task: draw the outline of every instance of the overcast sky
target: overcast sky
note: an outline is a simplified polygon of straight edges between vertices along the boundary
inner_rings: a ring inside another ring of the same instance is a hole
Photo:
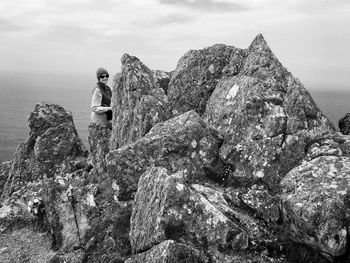
[[[287,68],[306,85],[337,87],[350,87],[350,0],[163,0],[7,0],[0,2],[0,72],[23,71],[41,73],[85,73],[94,75],[97,67],[104,66],[113,74],[120,71],[120,58],[125,53],[136,56],[152,69],[173,70],[181,56],[191,49],[200,49],[218,43],[222,43],[245,49],[258,33],[262,33],[274,53]]]

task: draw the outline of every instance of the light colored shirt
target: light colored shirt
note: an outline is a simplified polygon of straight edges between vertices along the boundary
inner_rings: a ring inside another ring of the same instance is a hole
[[[91,103],[91,112],[92,110],[91,117],[91,121],[97,124],[99,124],[105,126],[107,125],[107,115],[104,113],[107,112],[109,110],[111,110],[111,107],[109,107],[101,106],[102,100],[102,96],[101,92],[99,88],[95,88],[92,96]]]

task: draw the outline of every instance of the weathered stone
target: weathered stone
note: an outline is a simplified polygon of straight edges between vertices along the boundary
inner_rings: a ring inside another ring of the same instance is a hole
[[[334,132],[334,133],[329,134],[326,136],[324,136],[324,139],[329,139],[333,141],[338,144],[339,144],[340,149],[343,156],[350,156],[350,136],[346,135],[341,134],[343,133],[338,132]]]
[[[137,183],[140,175],[153,165],[165,167],[173,172],[180,170],[187,169],[190,175],[190,180],[195,180],[199,178],[203,178],[205,174],[205,168],[213,166],[217,159],[220,140],[218,133],[204,122],[195,111],[191,111],[177,117],[156,125],[146,135],[135,142],[113,151],[107,156],[108,168],[108,172],[112,179],[115,179],[120,189],[119,200],[126,200],[131,199],[137,188]]]
[[[0,189],[1,195],[0,230],[9,233],[15,228],[20,230],[34,226],[49,231],[54,249],[58,249],[52,262],[173,262],[209,262],[218,263],[247,262],[286,262],[285,254],[290,262],[326,263],[320,254],[341,263],[349,261],[348,231],[350,214],[349,201],[350,137],[334,131],[334,127],[320,111],[303,85],[286,70],[273,54],[262,35],[258,35],[247,50],[219,44],[197,51],[190,51],[181,58],[175,72],[152,71],[136,58],[126,54],[122,58],[122,71],[116,75],[112,105],[114,113],[113,130],[93,124],[89,125],[89,136],[91,165],[87,166],[86,150],[78,138],[70,112],[55,104],[39,103],[29,118],[30,138],[18,147],[12,161],[0,165]],[[40,209],[34,206],[39,203]]]
[[[308,151],[305,159],[307,160],[311,160],[321,156],[342,156],[343,154],[342,148],[340,144],[337,142],[329,138],[323,138],[317,140],[313,143],[312,143],[308,149]]]
[[[99,261],[108,262],[115,260],[115,262],[123,262],[131,253],[130,241],[129,236],[130,227],[131,207],[131,203],[122,203],[117,201],[118,189],[115,181],[111,180],[107,174],[98,174],[91,179],[89,184],[82,189],[78,189],[77,193],[79,201],[82,203],[88,217],[88,221],[90,226],[85,235],[85,248],[86,256],[84,262],[88,263],[101,262]],[[90,206],[86,206],[90,203]]]
[[[77,156],[86,157],[82,155],[81,149],[76,147],[81,143],[73,125],[68,126],[65,122],[57,126],[49,128],[44,133],[37,137],[36,142],[34,146],[34,155],[36,166],[33,170],[33,175],[31,176],[38,177],[40,176],[45,177],[51,177],[65,170],[73,170],[75,168],[67,169],[67,167],[73,166],[72,159]]]
[[[131,229],[130,234],[132,247],[135,252],[144,251],[161,242],[167,239],[179,240],[186,240],[196,246],[211,250],[216,254],[227,249],[239,250],[248,248],[248,237],[246,232],[225,215],[231,210],[225,200],[219,193],[212,189],[201,185],[196,185],[187,186],[184,182],[186,178],[186,173],[181,171],[173,175],[169,175],[166,168],[153,168],[140,178],[138,191],[135,197],[135,203],[131,220]]]
[[[89,144],[91,163],[94,170],[91,172],[94,173],[100,174],[106,171],[106,156],[109,152],[109,142],[111,134],[111,130],[107,127],[91,123],[88,128],[89,132],[88,140]]]
[[[11,198],[7,198],[2,201],[0,207],[0,232],[19,226],[26,225],[36,225],[38,220],[35,215],[31,210],[30,203],[34,200],[40,197],[44,189],[43,185],[39,182],[33,182],[31,183],[27,182],[23,183],[23,187],[12,193]],[[40,222],[39,228],[43,227],[42,226],[43,222]]]
[[[138,58],[124,54],[121,60],[122,64],[122,72],[117,74],[115,84],[113,88],[112,106],[113,108],[113,130],[111,138],[111,149],[115,149],[129,143],[133,142],[143,136],[157,123],[164,121],[170,117],[168,110],[168,100],[163,89],[155,84],[153,72],[138,59]]]
[[[262,218],[267,222],[271,222],[276,223],[281,219],[280,202],[280,198],[277,196],[271,196],[265,187],[261,186],[253,185],[251,189],[241,195],[241,199],[243,203],[256,212],[258,216]]]
[[[157,88],[162,88],[160,89],[164,90],[165,94],[167,94],[168,90],[169,83],[172,75],[173,74],[171,71],[171,73],[160,70],[154,70],[153,72],[154,74],[155,84]]]
[[[200,252],[189,246],[176,242],[172,240],[166,240],[148,251],[136,255],[126,260],[125,263],[188,263],[190,262],[205,263],[210,261]]]
[[[84,202],[82,202],[77,198],[76,189],[73,182],[64,178],[60,178],[57,180],[48,180],[46,183],[46,188],[47,190],[43,196],[45,205],[46,216],[50,227],[53,240],[53,245],[55,249],[61,249],[64,251],[71,251],[80,247],[84,244],[84,237],[89,227],[89,224],[87,216],[87,211],[83,208]],[[90,201],[89,205],[93,205]]]
[[[186,53],[179,61],[170,81],[169,85],[168,94],[172,112],[175,115],[181,114],[190,110],[195,110],[198,114],[202,115],[205,110],[207,101],[222,75],[223,70],[229,63],[234,64],[233,60],[235,61],[240,60],[240,56],[236,59],[233,58],[238,55],[238,49],[221,44],[219,44],[200,50],[192,50]],[[231,54],[233,57],[231,60]]]
[[[3,190],[3,188],[8,178],[12,163],[11,161],[6,161],[0,164],[0,197]]]
[[[103,212],[87,234],[87,242],[85,246],[86,257],[84,262],[88,263],[101,262],[124,262],[126,258],[131,255],[131,250],[129,236],[130,227],[131,205],[128,204],[124,206],[117,206],[115,205],[107,211]]]
[[[224,134],[224,142],[220,150],[220,157],[226,162],[237,167],[234,176],[240,182],[252,184],[262,181],[275,191],[280,181],[287,172],[301,162],[305,155],[305,149],[309,142],[318,135],[334,131],[334,127],[328,119],[323,115],[301,83],[290,74],[276,58],[261,35],[258,35],[246,51],[246,56],[241,61],[240,72],[234,75],[223,76],[219,81],[207,104],[203,118]]]
[[[34,110],[30,115],[29,119],[30,133],[28,140],[17,147],[7,181],[1,198],[3,199],[9,196],[14,192],[18,190],[28,182],[42,179],[46,177],[51,177],[56,174],[73,172],[78,169],[75,163],[87,158],[87,151],[79,138],[74,125],[71,113],[67,111],[59,105],[42,102],[35,106]]]
[[[339,120],[338,125],[341,133],[345,134],[346,135],[350,134],[350,113],[347,113],[344,117]]]
[[[40,103],[36,104],[34,110],[30,115],[28,119],[30,129],[29,146],[30,148],[35,142],[36,138],[46,132],[49,128],[58,126],[59,125],[65,123],[70,126],[71,126],[73,122],[73,118],[71,113],[59,105],[51,103],[45,102]]]
[[[348,157],[322,156],[304,163],[290,171],[281,182],[283,192],[281,196],[283,211],[283,219],[289,230],[289,236],[297,242],[303,243],[315,248],[320,251],[326,256],[330,258],[342,255],[346,253],[348,245],[348,236],[347,232],[349,227],[350,209],[350,160]]]

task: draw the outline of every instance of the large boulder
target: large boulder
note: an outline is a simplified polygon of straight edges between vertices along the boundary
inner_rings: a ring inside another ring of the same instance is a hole
[[[198,185],[187,186],[185,182],[187,174],[181,171],[174,174],[170,175],[166,169],[156,167],[144,174],[140,179],[138,191],[135,197],[135,203],[131,220],[131,228],[130,235],[132,248],[136,252],[144,251],[165,240],[170,239],[181,241],[185,240],[196,246],[200,246],[213,253],[218,254],[218,250],[224,251],[231,250],[239,250],[248,248],[248,234],[238,225],[229,218],[229,213],[233,214],[228,204],[222,196],[220,199],[220,193],[213,189]]]
[[[304,163],[290,171],[281,182],[282,192],[281,196],[283,212],[283,220],[290,236],[295,242],[302,243],[321,251],[329,260],[347,253],[349,244],[348,233],[350,218],[350,158],[346,157],[330,156],[322,156]]]
[[[87,152],[76,131],[71,113],[57,104],[42,102],[34,106],[34,110],[29,117],[30,134],[28,139],[18,146],[13,159],[5,165],[6,181],[1,197],[0,218],[0,226],[3,231],[16,227],[29,227],[34,224],[38,229],[50,231],[52,239],[53,248],[62,248],[68,252],[81,246],[84,234],[88,228],[86,210],[81,208],[82,201],[78,204],[71,193],[73,181],[83,182],[86,175],[84,169],[87,163]]]
[[[131,220],[130,239],[133,252],[138,253],[152,249],[162,242],[169,239],[189,245],[201,251],[210,257],[213,262],[233,262],[236,255],[241,254],[242,258],[252,256],[252,251],[263,252],[267,243],[278,243],[276,236],[267,233],[266,224],[260,220],[251,216],[245,211],[239,208],[239,204],[233,205],[233,201],[222,188],[209,185],[195,184],[189,184],[187,178],[188,174],[186,170],[173,173],[162,167],[153,167],[142,175],[139,181],[138,190],[135,196]],[[251,200],[251,205],[260,203]],[[251,192],[245,196],[255,196]]]
[[[54,175],[72,172],[80,168],[80,164],[86,160],[88,153],[81,141],[78,135],[73,121],[72,114],[59,105],[44,102],[35,105],[35,110],[29,115],[29,127],[31,128],[28,140],[19,145],[16,150],[2,195],[2,199],[6,198],[29,182],[40,181],[41,179],[53,177]]]
[[[224,142],[220,150],[220,157],[226,162],[236,167],[233,177],[238,181],[245,184],[252,184],[262,181],[273,191],[277,191],[279,182],[288,171],[299,164],[304,157],[308,146],[317,136],[334,131],[334,127],[316,105],[310,95],[299,81],[286,70],[274,55],[261,35],[258,35],[244,53],[244,57],[240,62],[239,71],[232,75],[229,70],[219,81],[207,104],[204,119],[220,131],[224,136]],[[233,65],[237,64],[233,61]]]
[[[238,65],[242,55],[239,49],[221,44],[219,44],[200,50],[192,50],[186,53],[179,61],[170,81],[168,91],[169,100],[172,112],[175,115],[181,114],[190,110],[195,110],[198,114],[202,115],[205,110],[207,101],[214,90],[220,78],[225,67],[229,64],[230,60],[234,60]],[[234,69],[227,69],[225,70],[234,72]]]
[[[220,137],[216,130],[206,124],[197,113],[192,110],[177,117],[156,125],[143,137],[134,142],[116,150],[111,151],[107,157],[107,162],[108,172],[111,177],[116,180],[119,188],[119,200],[128,200],[132,198],[137,189],[137,183],[140,176],[152,165],[165,167],[173,172],[180,170],[187,169],[192,180],[203,178],[206,174],[206,170],[216,165],[220,141]]]
[[[122,66],[122,71],[116,77],[113,89],[112,105],[113,109],[113,130],[111,138],[111,150],[132,142],[143,136],[157,123],[162,122],[169,118],[168,100],[164,90],[160,87],[167,84],[158,85],[163,77],[159,71],[156,75],[136,57],[124,54],[121,60]],[[157,75],[156,81],[154,80]]]

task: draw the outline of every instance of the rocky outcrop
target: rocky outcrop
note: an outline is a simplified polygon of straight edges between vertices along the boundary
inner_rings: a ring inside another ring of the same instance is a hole
[[[346,134],[344,135],[348,135],[350,132],[350,113],[347,113],[344,117],[339,120],[338,125],[341,133]]]
[[[283,193],[281,197],[282,202],[284,222],[289,229],[293,239],[302,243],[306,244],[319,250],[327,257],[331,259],[341,255],[345,254],[349,244],[348,233],[350,213],[350,179],[349,175],[350,167],[350,160],[348,157],[326,156],[322,156],[314,159],[299,166],[288,173],[281,183]]]
[[[246,50],[221,44],[184,54],[174,72],[151,70],[137,58],[126,54],[122,58],[122,70],[115,78],[113,89],[113,130],[93,124],[89,126],[89,157],[76,132],[71,114],[57,104],[39,103],[29,118],[31,131],[28,140],[19,146],[12,160],[0,166],[1,205],[0,210],[0,232],[17,233],[24,229],[33,236],[36,231],[46,231],[51,238],[50,262],[150,262],[256,262],[267,263],[306,262],[310,263],[349,262],[349,199],[350,137],[335,131],[334,127],[318,108],[304,87],[276,58],[262,36],[258,35]]]
[[[73,121],[72,114],[57,104],[52,104],[43,102],[36,105],[34,110],[30,115],[28,120],[30,129],[29,137],[27,141],[19,145],[14,156],[7,180],[1,198],[3,199],[10,196],[22,187],[27,183],[37,181],[44,178],[48,178],[52,177],[56,174],[60,174],[69,173],[75,171],[86,158],[88,153],[78,136]]]
[[[192,110],[177,117],[156,125],[143,137],[133,143],[127,145],[111,152],[107,157],[108,174],[115,180],[119,188],[118,200],[131,200],[136,191],[139,177],[151,166],[162,166],[174,172],[185,169],[189,172],[189,180],[199,180],[204,177],[206,170],[214,166],[217,159],[220,141],[220,137],[218,133],[204,122],[198,114]]]
[[[113,130],[111,140],[111,149],[115,149],[132,142],[143,136],[157,123],[163,122],[170,117],[167,106],[168,100],[162,87],[167,86],[161,81],[168,78],[165,72],[154,73],[137,58],[126,54],[121,58],[122,68],[121,73],[117,74],[115,84],[113,88],[113,96],[112,100],[113,110]]]
[[[187,53],[180,59],[169,83],[168,93],[171,110],[174,115],[178,115],[190,110],[194,110],[201,116],[205,109],[207,101],[214,90],[223,73],[224,68],[229,64],[230,60],[237,61],[239,65],[241,57],[241,50],[221,44],[219,44],[202,50],[192,50]]]
[[[27,226],[34,224],[36,229],[48,230],[51,235],[53,248],[58,249],[70,250],[75,249],[81,245],[79,239],[86,229],[83,225],[84,218],[80,218],[67,193],[69,189],[65,188],[65,183],[70,180],[77,180],[77,177],[84,178],[83,173],[88,153],[78,136],[73,121],[72,114],[59,105],[43,102],[36,105],[28,120],[29,122],[30,132],[28,140],[18,146],[13,160],[5,164],[6,182],[1,196],[0,221],[1,231],[7,231],[20,225]],[[42,207],[33,207],[41,202]],[[80,224],[79,229],[76,223]]]
[[[270,49],[262,36],[258,35],[247,50],[241,52],[240,63],[240,69],[233,74],[229,71],[220,79],[208,102],[204,116],[205,120],[215,126],[224,136],[224,142],[220,150],[220,158],[236,167],[234,178],[242,183],[254,184],[258,181],[262,181],[271,189],[278,189],[280,181],[288,171],[299,164],[305,156],[305,150],[317,135],[334,132],[334,127],[318,108],[309,94],[298,80],[282,66]],[[230,62],[236,64],[236,59]]]

